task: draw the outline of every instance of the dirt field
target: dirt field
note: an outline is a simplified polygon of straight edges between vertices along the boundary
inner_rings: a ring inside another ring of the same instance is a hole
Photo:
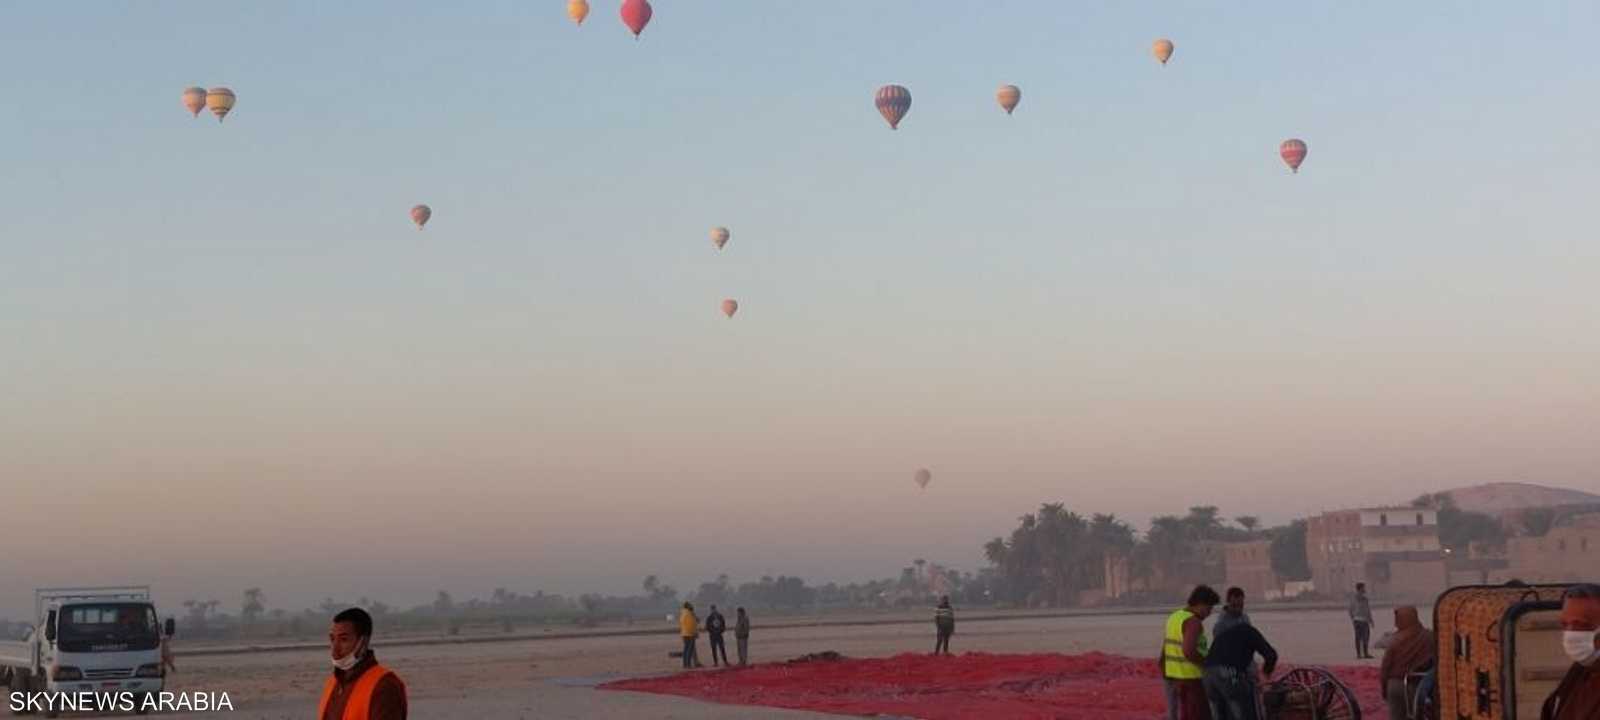
[[[398,672],[408,684],[415,718],[789,718],[822,717],[814,714],[710,705],[678,698],[591,689],[597,682],[622,677],[675,671],[677,662],[666,655],[678,642],[669,635],[634,635],[389,648],[375,642],[380,660]],[[183,658],[178,654],[179,672],[170,678],[174,690],[227,691],[239,718],[309,718],[329,666],[325,651],[302,650]],[[1161,618],[1147,613],[1042,619],[1029,617],[960,622],[953,644],[954,651],[1079,653],[1094,650],[1154,659],[1160,643]],[[759,615],[751,646],[754,662],[781,660],[816,651],[833,650],[855,658],[932,650],[932,623],[759,629]],[[1342,611],[1274,609],[1251,613],[1254,621],[1283,654],[1285,663],[1355,665],[1350,626]],[[1374,635],[1390,628],[1385,611]]]

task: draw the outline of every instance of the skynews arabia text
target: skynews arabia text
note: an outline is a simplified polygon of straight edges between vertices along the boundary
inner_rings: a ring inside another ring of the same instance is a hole
[[[10,692],[9,697],[9,708],[12,713],[80,712],[203,712],[233,711],[234,707],[227,692],[164,692],[154,693],[81,691],[77,692]]]

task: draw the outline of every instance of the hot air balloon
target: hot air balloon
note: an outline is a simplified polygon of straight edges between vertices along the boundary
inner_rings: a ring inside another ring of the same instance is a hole
[[[931,473],[928,469],[924,468],[916,471],[914,478],[914,480],[921,488],[925,489],[930,482],[932,477]]]
[[[723,248],[730,238],[730,233],[727,228],[718,226],[711,229],[710,236],[711,240],[716,248],[719,250]]]
[[[1175,49],[1173,42],[1166,38],[1162,38],[1155,41],[1152,46],[1152,52],[1158,61],[1163,65],[1167,64]]]
[[[570,19],[580,26],[586,18],[589,12],[590,8],[587,0],[569,0],[567,7],[567,13]]]
[[[909,90],[903,86],[890,84],[879,88],[875,97],[875,104],[880,113],[888,122],[892,130],[897,128],[898,124],[909,110],[912,100]]]
[[[620,9],[620,15],[623,22],[632,32],[637,39],[651,19],[653,12],[652,8],[648,0],[624,0]]]
[[[736,300],[732,299],[724,299],[721,304],[721,310],[724,315],[731,319],[738,310],[738,304]]]
[[[1280,146],[1280,156],[1293,172],[1297,173],[1299,168],[1307,154],[1308,150],[1307,145],[1300,139],[1291,138],[1283,142]]]
[[[996,98],[1002,108],[1006,111],[1008,115],[1012,114],[1019,103],[1021,98],[1021,91],[1016,85],[1001,85],[997,92]]]
[[[217,87],[207,90],[205,101],[206,105],[221,123],[234,106],[236,99],[234,92],[230,89],[225,87]]]
[[[418,204],[411,209],[410,216],[420,231],[431,218],[431,208],[425,204]]]
[[[207,91],[201,87],[190,87],[185,90],[182,95],[182,102],[185,109],[191,112],[193,116],[197,117],[199,112],[206,108],[207,102]]]

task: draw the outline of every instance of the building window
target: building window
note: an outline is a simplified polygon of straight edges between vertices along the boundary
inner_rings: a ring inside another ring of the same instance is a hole
[[[1588,538],[1580,538],[1580,550],[1587,553],[1588,547]]]
[[[1420,526],[1424,526],[1424,515],[1421,513],[1416,513],[1416,525]]]
[[[1380,526],[1388,526],[1388,521],[1387,514],[1380,514]]]
[[[1567,548],[1567,542],[1563,539],[1558,541],[1558,551],[1564,553]]]

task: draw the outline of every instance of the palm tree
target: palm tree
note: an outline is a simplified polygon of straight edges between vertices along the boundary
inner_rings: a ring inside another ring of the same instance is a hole
[[[1244,529],[1248,533],[1254,534],[1259,526],[1260,522],[1258,517],[1249,515],[1242,515],[1234,518],[1235,522]]]

